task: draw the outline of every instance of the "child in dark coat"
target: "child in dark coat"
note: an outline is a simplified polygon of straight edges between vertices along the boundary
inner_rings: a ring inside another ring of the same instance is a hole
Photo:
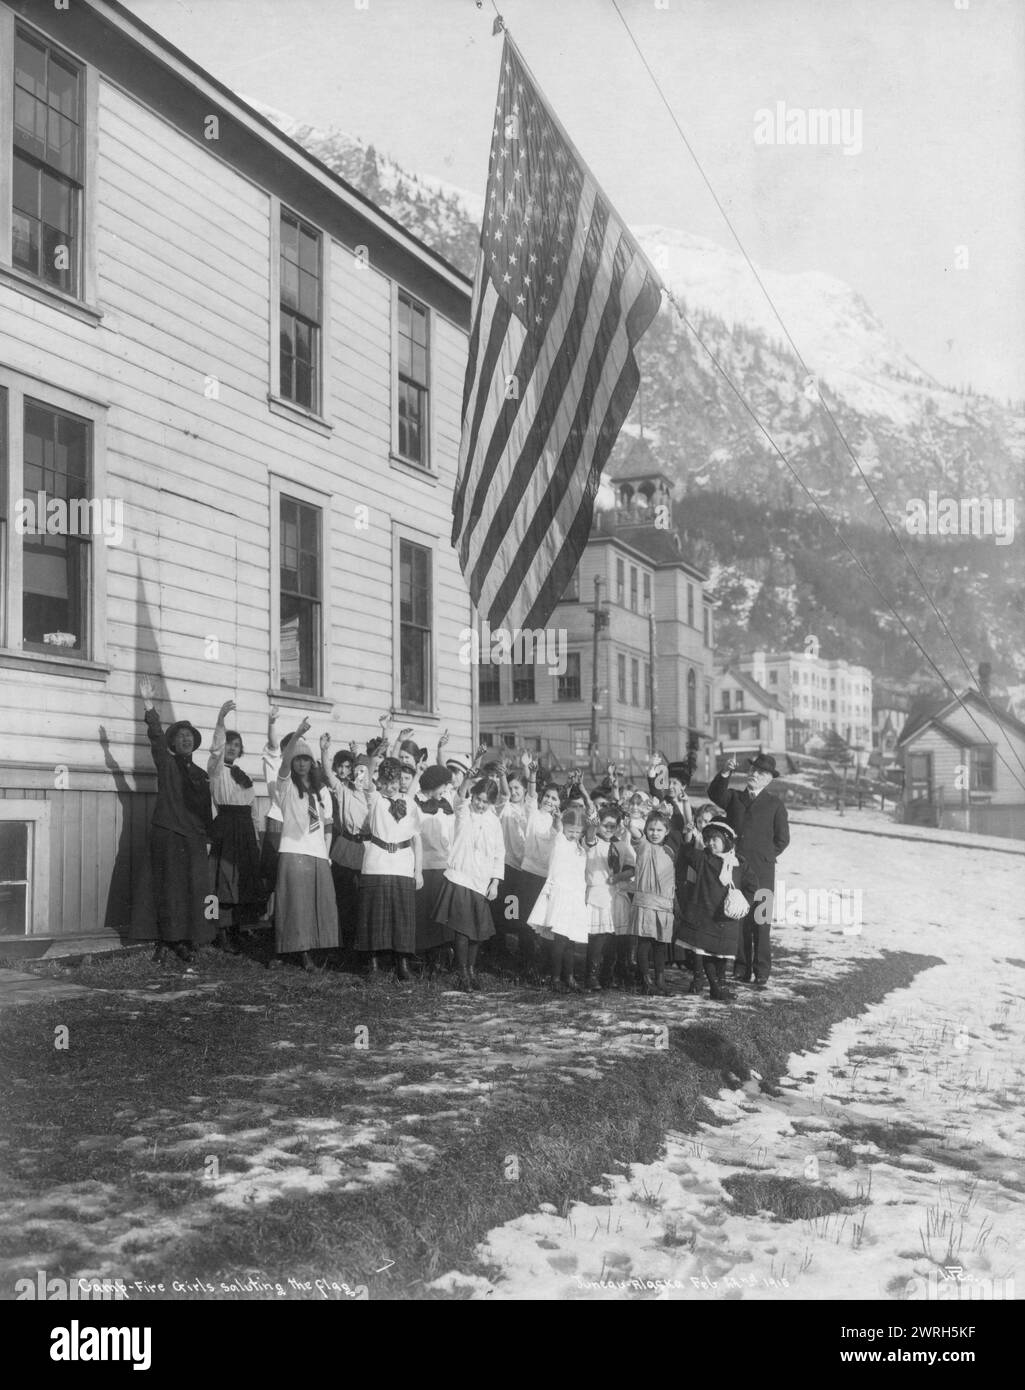
[[[724,820],[711,820],[699,832],[695,827],[688,799],[684,791],[673,802],[684,823],[685,833],[676,860],[677,886],[681,899],[686,895],[687,908],[681,938],[685,946],[694,953],[708,980],[711,1000],[729,1003],[733,996],[726,986],[726,968],[737,955],[742,917],[728,916],[724,908],[731,886],[750,899],[758,889],[757,877],[735,852],[736,835]],[[694,870],[694,883],[687,884],[687,868]]]

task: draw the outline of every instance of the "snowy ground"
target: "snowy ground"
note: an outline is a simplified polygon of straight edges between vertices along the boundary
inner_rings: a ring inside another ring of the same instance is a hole
[[[835,1027],[821,1048],[793,1056],[777,1097],[761,1093],[757,1078],[711,1102],[718,1124],[703,1124],[696,1135],[669,1134],[659,1160],[607,1178],[591,1203],[575,1203],[565,1218],[541,1209],[490,1232],[477,1254],[501,1273],[491,1282],[470,1271],[449,1271],[435,1287],[493,1298],[875,1299],[1014,1298],[1025,1293],[1025,937],[1021,907],[1025,857],[976,849],[856,834],[803,824],[779,866],[792,906],[773,933],[779,944],[807,953],[806,977],[841,977],[853,960],[889,949],[939,956],[944,960],[866,1012]],[[856,1204],[812,1220],[779,1220],[770,1211],[741,1216],[723,1181],[735,1175],[798,1180],[856,1198]],[[833,922],[799,923],[802,890],[828,890],[810,914],[836,903]],[[860,922],[850,909],[860,892]]]

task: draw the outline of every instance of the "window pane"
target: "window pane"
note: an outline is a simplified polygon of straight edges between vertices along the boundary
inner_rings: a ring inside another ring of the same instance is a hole
[[[319,517],[316,509],[308,506],[298,507],[300,530],[299,542],[303,549],[315,552],[319,547]]]
[[[282,257],[281,266],[281,305],[289,310],[297,310],[299,306],[299,271],[293,263]]]
[[[319,322],[320,318],[320,300],[319,281],[313,276],[303,270],[299,275],[299,312],[309,319]]]
[[[303,270],[313,272],[315,276],[319,270],[319,238],[305,229],[300,229],[299,242],[299,263]]]
[[[0,821],[0,883],[28,879],[28,826],[25,822]]]
[[[294,262],[298,262],[298,227],[293,220],[283,215],[281,219],[280,234],[280,242],[283,258],[286,253]]]
[[[20,89],[15,90],[15,144],[35,155],[42,157],[45,153],[48,107]]]
[[[47,536],[30,540],[26,535],[24,544],[23,635],[24,643],[68,650],[82,650],[85,639],[84,572],[87,549],[86,543],[63,536]],[[73,641],[54,641],[58,634],[72,637]]]
[[[279,651],[282,688],[298,688],[311,691],[317,690],[317,644],[319,640],[319,606],[310,600],[282,594]]]
[[[50,104],[58,109],[65,116],[77,120],[79,116],[79,76],[76,70],[63,62],[57,56],[51,56],[49,75],[49,96]]]
[[[42,178],[42,218],[50,227],[70,233],[72,226],[72,191],[67,184],[44,171]]]
[[[12,257],[14,265],[33,274],[37,274],[39,266],[39,223],[18,212],[12,214]]]
[[[28,930],[27,914],[28,894],[27,885],[0,885],[0,934],[6,935],[27,934]]]
[[[21,156],[15,154],[13,164],[13,207],[34,217],[38,217],[40,213],[40,182],[38,170]]]
[[[80,133],[77,125],[51,108],[48,113],[47,132],[47,161],[62,172],[77,178],[79,171],[79,141]]]
[[[410,365],[408,374],[421,384],[426,384],[427,378],[427,356],[425,348],[414,345],[411,352]]]
[[[45,77],[46,59],[45,49],[31,41],[19,33],[16,37],[15,52],[15,79],[17,84],[45,100],[46,90],[46,81]]]
[[[295,363],[295,377],[294,392],[292,398],[296,403],[312,410],[313,406],[313,390],[312,373],[310,364],[297,359]]]

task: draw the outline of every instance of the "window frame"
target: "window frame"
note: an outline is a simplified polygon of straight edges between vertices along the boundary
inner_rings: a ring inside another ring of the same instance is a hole
[[[390,461],[392,465],[411,472],[414,476],[437,478],[435,438],[434,434],[435,356],[434,349],[435,327],[432,307],[394,279],[391,283],[391,357],[389,373],[391,428]],[[426,347],[427,383],[422,387],[426,392],[425,422],[422,430],[425,458],[419,462],[401,453],[399,447],[399,391],[400,381],[399,358],[399,305],[402,295],[425,311],[427,340]]]
[[[531,704],[536,703],[536,666],[531,662],[524,663],[512,663],[511,668],[511,704]],[[529,695],[522,696],[517,694],[517,684],[525,681],[527,677],[523,673],[529,673]]]
[[[617,702],[624,707],[627,703],[627,659],[625,653],[616,653],[617,669]]]
[[[19,941],[51,934],[49,915],[51,834],[52,802],[45,800],[0,799],[0,822],[29,823],[27,878],[28,897],[25,933],[6,934],[0,940]]]
[[[640,659],[636,657],[631,657],[630,662],[630,705],[635,708],[640,708]]]
[[[969,751],[969,791],[984,794],[996,793],[996,749],[994,744],[973,744]],[[981,771],[987,771],[987,780],[984,785],[980,777]]]
[[[579,702],[582,698],[583,680],[582,657],[581,652],[577,650],[566,653],[567,666],[565,674],[555,676],[555,695],[556,703],[572,703]],[[576,680],[576,694],[563,693],[568,691],[570,680]],[[571,671],[575,666],[575,674]]]
[[[635,613],[639,613],[639,589],[638,568],[634,565],[630,565],[630,587],[629,591],[630,597],[630,610]]]
[[[438,641],[439,596],[438,591],[438,538],[402,524],[392,522],[392,586],[393,652],[392,687],[393,708],[396,717],[408,716],[420,722],[437,721],[439,710],[438,687],[439,678]],[[431,590],[429,612],[431,624],[429,650],[430,670],[427,681],[429,704],[424,708],[406,707],[402,699],[401,643],[401,590],[400,577],[401,547],[403,542],[416,546],[429,553],[431,566]]]
[[[479,662],[477,670],[477,697],[479,706],[494,707],[502,704],[502,697],[501,666],[488,660],[488,662]],[[486,671],[494,674],[493,682],[489,680],[489,685],[493,684],[496,694],[495,699],[484,699],[481,687],[481,676]]]
[[[324,540],[330,533],[331,496],[296,482],[286,476],[272,473],[269,478],[270,500],[270,695],[276,703],[317,704],[330,706],[332,702],[325,693],[332,688],[330,664],[331,586],[330,546]],[[280,511],[282,495],[320,510],[320,626],[318,658],[320,689],[314,692],[281,686],[280,615],[280,558],[281,554]]]
[[[626,583],[626,573],[625,560],[621,557],[616,557],[615,564],[616,602],[618,606],[625,607]]]
[[[0,64],[0,186],[7,190],[5,205],[0,211],[0,279],[29,297],[53,305],[96,327],[103,317],[99,309],[96,255],[99,76],[97,70],[71,49],[59,43],[8,7],[0,5],[0,52],[5,58]],[[74,294],[13,264],[13,211],[15,36],[20,29],[30,41],[45,46],[80,71],[81,176],[78,215],[78,276]]]
[[[650,616],[653,610],[652,589],[652,578],[651,574],[647,572],[643,572],[642,579],[642,603],[643,611],[645,616]]]
[[[297,213],[275,195],[269,195],[270,234],[269,299],[270,340],[269,347],[270,374],[268,405],[272,413],[302,424],[325,436],[334,432],[330,420],[330,376],[327,365],[331,362],[331,310],[332,238],[324,228]],[[281,219],[286,213],[319,237],[320,300],[319,347],[315,377],[317,409],[311,409],[283,395],[280,368],[281,288]]]
[[[107,674],[106,617],[107,572],[107,545],[102,534],[89,540],[85,604],[86,640],[81,651],[62,657],[60,647],[46,652],[23,645],[24,551],[13,525],[15,503],[24,496],[24,424],[26,399],[46,409],[83,419],[89,426],[89,497],[105,500],[107,491],[107,405],[0,366],[0,439],[6,446],[6,469],[0,463],[0,488],[7,494],[0,499],[0,508],[5,514],[0,533],[0,665],[45,664],[49,670]]]

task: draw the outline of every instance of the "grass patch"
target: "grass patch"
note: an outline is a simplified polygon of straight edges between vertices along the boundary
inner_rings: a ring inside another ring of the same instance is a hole
[[[857,1199],[848,1197],[825,1185],[802,1182],[796,1179],[765,1175],[737,1174],[723,1180],[722,1184],[733,1200],[732,1214],[753,1216],[768,1210],[778,1221],[812,1220],[857,1205]]]
[[[180,1216],[179,1232],[159,1245],[140,1239],[117,1273],[125,1279],[228,1281],[241,1269],[282,1284],[324,1278],[369,1286],[371,1298],[446,1298],[425,1286],[447,1270],[488,1274],[473,1253],[489,1229],[548,1203],[564,1214],[574,1200],[592,1201],[602,1174],[657,1157],[668,1131],[691,1129],[703,1095],[717,1095],[725,1074],[779,1078],[793,1053],[809,1050],[837,1022],[860,1012],[937,962],[931,957],[888,952],[812,989],[800,1009],[773,1004],[771,992],[753,1009],[723,1009],[689,998],[649,1001],[625,995],[558,999],[496,984],[483,998],[450,997],[424,982],[404,991],[386,984],[366,987],[335,971],[309,978],[294,970],[271,976],[251,961],[204,957],[199,981],[170,976],[138,956],[81,967],[96,989],[89,995],[19,1007],[0,1014],[0,1066],[8,1078],[6,1134],[14,1154],[33,1148],[31,1162],[9,1174],[8,1187],[19,1204],[92,1179],[101,1184],[110,1215]],[[217,1204],[203,1178],[204,1155],[218,1154],[222,1173],[245,1171],[247,1158],[307,1124],[314,1155],[299,1145],[295,1160],[311,1164],[331,1147],[323,1137],[351,1129],[352,1147],[333,1151],[358,1167],[369,1155],[400,1165],[396,1180],[283,1194],[243,1209]],[[71,1271],[95,1266],[97,1249],[65,1246],[53,1258]],[[612,1052],[595,1019],[626,1025],[634,1050]],[[432,1149],[414,1163],[400,1143],[410,1136]],[[598,1066],[598,1077],[582,1081],[563,1069],[565,1064]],[[115,1136],[113,1149],[77,1149],[78,1140]],[[52,1047],[57,1024],[70,1028],[68,1051]],[[445,1091],[406,1091],[433,1078],[445,1083]],[[210,1140],[187,1147],[199,1124],[209,1126]],[[654,1025],[669,1024],[668,1048],[660,1048]],[[43,1120],[60,1122],[58,1138],[39,1133]],[[765,1184],[765,1176],[742,1174],[727,1181]],[[27,1257],[37,1249],[26,1235],[20,1244]],[[178,991],[187,996],[159,1003],[160,994]],[[10,1232],[9,1255],[17,1258],[18,1237]],[[496,1029],[471,1025],[498,1017]],[[356,1046],[365,1027],[369,1046]]]

